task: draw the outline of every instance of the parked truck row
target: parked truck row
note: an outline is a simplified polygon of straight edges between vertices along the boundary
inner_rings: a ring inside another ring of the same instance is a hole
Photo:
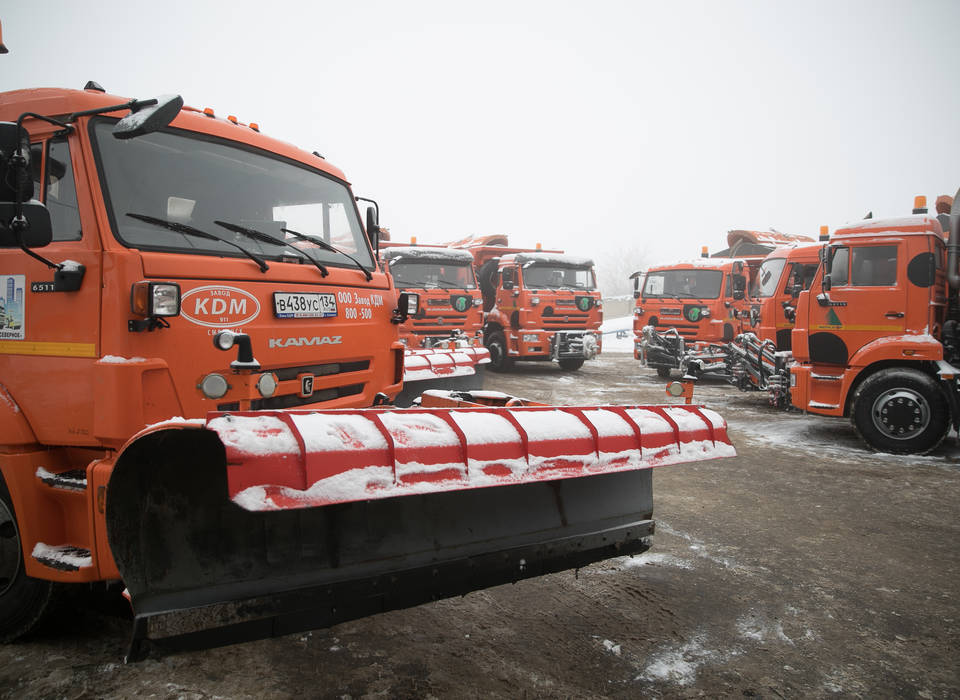
[[[784,246],[769,253],[757,269],[744,303],[750,303],[748,314],[740,310],[740,333],[730,342],[723,344],[674,343],[666,358],[695,377],[711,370],[741,387],[770,391],[771,403],[821,415],[848,418],[864,442],[873,449],[896,453],[925,453],[935,448],[960,421],[960,343],[958,339],[960,274],[958,221],[960,216],[957,197],[938,197],[936,216],[929,216],[924,197],[918,197],[911,216],[897,219],[867,219],[821,236],[822,244]],[[640,331],[639,338],[677,335],[646,328]]]

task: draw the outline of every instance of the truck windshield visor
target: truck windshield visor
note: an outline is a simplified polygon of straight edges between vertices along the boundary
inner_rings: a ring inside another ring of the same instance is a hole
[[[593,269],[589,267],[564,266],[551,264],[533,264],[528,266],[524,265],[522,273],[525,287],[532,289],[561,289],[592,290],[596,288]]]
[[[106,203],[115,235],[126,246],[137,249],[235,257],[244,255],[236,247],[223,242],[178,232],[127,216],[132,213],[185,225],[233,242],[266,259],[286,259],[299,257],[295,247],[304,251],[303,260],[309,256],[328,266],[349,267],[354,264],[341,255],[283,233],[284,228],[319,239],[356,258],[365,268],[374,268],[372,256],[361,227],[354,199],[345,183],[308,166],[243,145],[187,131],[170,129],[127,140],[116,140],[110,133],[115,120],[101,118],[93,120],[91,130]],[[237,235],[214,223],[219,219],[264,233],[278,240],[277,245]]]
[[[390,262],[390,271],[394,279],[395,286],[400,289],[474,289],[476,285],[471,265],[467,262],[461,264],[456,262],[406,259],[395,259]]]
[[[723,279],[723,272],[719,270],[680,269],[647,272],[643,290],[643,298],[685,298],[714,299],[719,298]]]

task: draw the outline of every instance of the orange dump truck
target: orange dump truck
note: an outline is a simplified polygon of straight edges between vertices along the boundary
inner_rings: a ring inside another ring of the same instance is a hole
[[[792,401],[796,407],[815,414],[849,418],[858,434],[871,448],[892,453],[922,453],[935,448],[960,420],[960,330],[960,206],[954,198],[951,211],[928,217],[924,202],[915,206],[916,217],[882,220],[870,219],[836,230],[825,247],[823,260],[809,291],[800,293],[793,332]]]
[[[451,244],[451,248],[467,250],[472,254],[482,295],[484,315],[484,342],[490,353],[490,367],[498,371],[511,367],[516,360],[557,361],[562,369],[575,370],[601,352],[602,303],[592,260],[565,254],[561,251],[534,250],[509,247],[507,237],[494,235],[469,239]]]
[[[377,213],[368,208],[365,228],[344,173],[321,158],[260,133],[258,126],[184,105],[178,96],[136,101],[111,96],[91,82],[85,90],[37,89],[0,93],[0,285],[5,317],[0,333],[0,640],[14,639],[37,625],[64,584],[123,581],[135,617],[128,658],[140,658],[150,646],[199,647],[289,633],[645,550],[653,531],[651,466],[734,454],[722,419],[707,408],[687,406],[553,408],[486,396],[481,405],[468,396],[430,395],[419,409],[398,410],[386,404],[401,388],[405,352],[396,327],[419,309],[417,295],[399,294],[378,258]]]
[[[404,382],[462,377],[476,374],[476,366],[489,363],[489,353],[483,344],[483,318],[482,301],[469,252],[441,246],[405,245],[394,243],[382,243],[382,256],[398,290],[417,294],[420,300],[419,310],[400,325],[401,340],[407,348]]]

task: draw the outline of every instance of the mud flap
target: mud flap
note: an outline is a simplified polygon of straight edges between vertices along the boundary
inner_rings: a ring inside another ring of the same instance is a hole
[[[146,434],[129,444],[117,460],[109,485],[106,519],[110,546],[131,598],[135,619],[128,660],[141,659],[153,644],[165,649],[204,648],[319,628],[379,612],[411,606],[488,587],[585,565],[608,557],[645,551],[653,530],[651,469],[641,469],[558,480],[392,497],[288,510],[248,512],[235,504],[228,495],[226,450],[216,432],[201,427],[164,429]]]

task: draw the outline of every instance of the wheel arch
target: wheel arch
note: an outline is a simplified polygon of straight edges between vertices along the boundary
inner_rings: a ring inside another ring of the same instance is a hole
[[[934,364],[927,360],[910,361],[886,359],[876,361],[860,370],[848,387],[844,400],[844,417],[849,418],[857,392],[865,380],[881,371],[888,369],[916,369],[930,376],[937,381],[941,391],[946,395]]]

